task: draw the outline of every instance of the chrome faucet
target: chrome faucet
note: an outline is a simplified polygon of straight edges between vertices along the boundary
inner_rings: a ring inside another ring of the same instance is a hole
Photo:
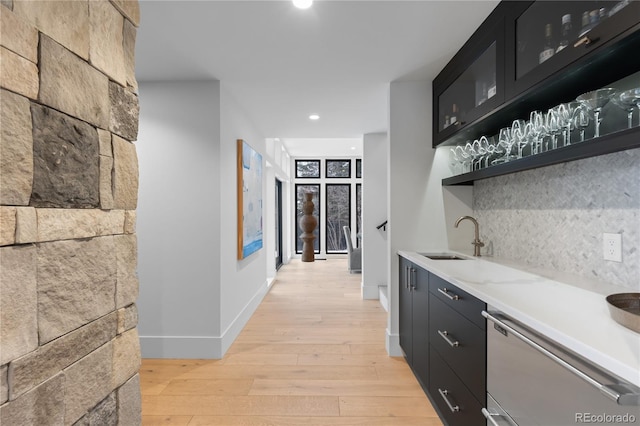
[[[474,245],[474,256],[481,257],[480,248],[484,246],[484,243],[480,241],[479,236],[479,225],[476,219],[470,216],[461,216],[455,223],[455,227],[458,228],[460,222],[466,219],[472,221],[475,227],[475,240],[470,244]]]

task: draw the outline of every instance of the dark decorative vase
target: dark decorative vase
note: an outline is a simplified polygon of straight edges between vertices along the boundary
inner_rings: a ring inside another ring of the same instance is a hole
[[[314,253],[314,244],[315,236],[313,233],[317,225],[317,220],[315,216],[313,216],[314,206],[312,199],[314,194],[310,192],[304,193],[305,200],[302,206],[303,215],[299,220],[300,227],[303,232],[300,237],[303,242],[302,255],[301,261],[306,262],[314,262],[315,258]]]

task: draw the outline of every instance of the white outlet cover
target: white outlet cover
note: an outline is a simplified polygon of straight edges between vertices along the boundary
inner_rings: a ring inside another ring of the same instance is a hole
[[[618,262],[622,262],[622,234],[617,234],[603,233],[603,259],[606,260]]]

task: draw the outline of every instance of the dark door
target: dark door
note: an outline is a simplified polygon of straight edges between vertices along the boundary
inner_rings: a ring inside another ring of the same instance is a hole
[[[276,269],[279,269],[282,265],[283,261],[282,248],[282,182],[276,178],[275,183],[275,243],[275,261]]]

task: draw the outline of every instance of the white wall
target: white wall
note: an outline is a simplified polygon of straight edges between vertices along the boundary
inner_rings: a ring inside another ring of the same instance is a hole
[[[471,214],[471,191],[467,189],[449,191],[442,188],[441,179],[449,175],[446,150],[433,150],[431,136],[432,98],[431,82],[409,81],[390,83],[389,143],[388,228],[388,250],[390,258],[389,280],[389,317],[387,333],[387,349],[390,355],[397,356],[402,355],[398,339],[398,250],[426,251],[447,249],[453,221],[462,214]]]
[[[266,257],[274,254],[266,248],[274,245],[273,226],[264,226],[264,248],[245,259],[237,261],[236,139],[243,139],[263,155],[264,165],[276,163],[266,151],[265,140],[221,83],[217,81],[181,82],[166,82],[140,83],[141,112],[138,151],[140,166],[140,186],[138,222],[140,294],[139,300],[140,334],[143,357],[176,358],[221,358],[255,310],[268,290],[267,277],[275,276],[275,270],[269,270]],[[263,167],[263,218],[273,218],[267,212],[273,210],[273,179],[276,174],[286,176],[285,171],[276,166],[271,168]]]
[[[219,172],[220,164],[219,81],[201,81],[197,82],[156,82],[139,84],[141,109],[139,137],[137,143],[140,172],[140,183],[137,227],[139,246],[139,262],[138,271],[140,280],[139,323],[143,357],[214,357],[218,349],[217,339],[220,333],[220,291],[218,271],[220,267],[220,215]]]
[[[228,91],[223,83],[221,83],[220,103],[221,111],[220,154],[221,158],[219,174],[221,182],[220,193],[220,219],[221,237],[218,243],[220,247],[220,275],[221,305],[219,306],[221,318],[222,354],[226,351],[259,304],[268,290],[267,279],[267,239],[273,239],[273,227],[263,226],[263,248],[242,260],[237,260],[237,229],[236,144],[237,139],[242,139],[263,155],[263,219],[266,213],[265,204],[273,198],[268,198],[266,181],[269,174],[266,166],[266,139],[260,134]],[[269,256],[274,255],[270,251]]]
[[[363,164],[362,230],[362,245],[363,249],[362,268],[362,298],[367,299],[379,299],[378,285],[387,285],[388,275],[389,252],[387,245],[387,233],[384,229],[379,230],[375,228],[387,219],[387,188],[388,178],[387,174],[388,158],[388,139],[386,133],[376,133],[372,134],[365,134],[363,140]]]

